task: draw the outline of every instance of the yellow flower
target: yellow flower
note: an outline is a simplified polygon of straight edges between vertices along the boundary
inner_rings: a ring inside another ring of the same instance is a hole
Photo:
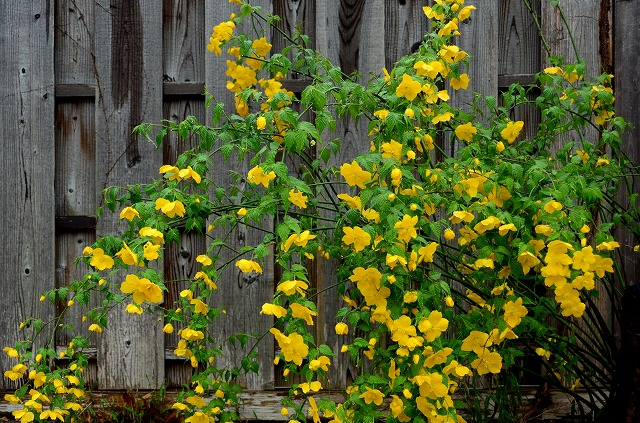
[[[461,348],[462,351],[472,351],[479,355],[487,348],[492,345],[492,341],[490,339],[489,334],[483,332],[477,331],[472,331],[463,341]]]
[[[150,303],[158,303],[162,302],[162,291],[160,287],[149,280],[145,278],[140,279],[137,275],[131,274],[126,276],[126,280],[121,284],[120,289],[123,293],[132,294],[133,301],[137,304],[141,304],[146,301]]]
[[[152,239],[155,244],[159,244],[164,243],[164,234],[156,229],[149,227],[144,227],[139,230],[139,235],[142,237],[148,237]]]
[[[115,255],[122,260],[125,264],[130,266],[134,265],[138,265],[138,257],[136,253],[135,254],[125,242],[122,247]]]
[[[309,362],[309,368],[314,371],[318,369],[321,369],[325,371],[328,371],[328,367],[330,364],[330,360],[328,357],[324,356],[319,356],[318,358]]]
[[[362,169],[356,161],[352,161],[351,164],[346,163],[340,166],[340,173],[345,179],[346,183],[350,186],[357,186],[360,188],[364,189],[367,182],[371,181],[371,173]]]
[[[387,117],[389,113],[389,110],[383,109],[385,110],[378,110],[373,113],[374,117],[376,117],[381,120],[385,120]]]
[[[283,251],[287,251],[294,245],[301,247],[305,247],[310,240],[314,239],[318,236],[311,234],[309,230],[306,230],[299,234],[294,234],[290,235],[288,239],[282,244],[281,248]]]
[[[344,227],[343,230],[345,235],[343,236],[342,241],[347,245],[353,245],[354,250],[357,252],[364,250],[364,248],[370,244],[371,240],[371,236],[365,231],[359,227]]]
[[[468,223],[470,222],[474,219],[474,215],[471,213],[464,211],[454,211],[452,215],[449,219],[453,224],[459,223],[463,222],[463,221]]]
[[[142,310],[140,306],[138,305],[132,304],[128,304],[126,308],[126,310],[128,313],[135,314],[142,314]]]
[[[418,297],[418,295],[416,291],[408,291],[410,292],[406,292],[403,297],[403,301],[406,303],[412,303],[417,301]]]
[[[458,125],[455,130],[455,133],[458,139],[468,142],[472,141],[473,137],[477,132],[477,128],[475,128],[471,122],[462,125]]]
[[[342,322],[340,322],[335,325],[335,330],[336,334],[340,335],[344,335],[348,334],[349,330],[349,329],[348,325]]]
[[[180,335],[184,340],[191,341],[201,340],[204,339],[204,333],[201,331],[194,330],[190,328],[185,328],[180,334]]]
[[[260,314],[272,315],[276,317],[276,318],[280,318],[286,316],[287,312],[287,311],[284,307],[277,305],[269,303],[264,303],[266,304],[263,304],[261,309]]]
[[[513,144],[518,136],[524,125],[524,121],[511,122],[510,120],[505,128],[501,132],[501,137],[506,140],[509,144]]]
[[[399,97],[404,97],[410,101],[414,100],[417,95],[422,91],[422,84],[418,81],[414,80],[411,76],[407,74],[403,74],[402,82],[399,85],[396,90],[396,95]]]
[[[401,221],[397,222],[393,227],[398,230],[398,239],[403,242],[407,243],[413,238],[417,237],[417,231],[415,227],[418,221],[418,217],[414,216],[412,217],[406,214],[405,214]]]
[[[455,239],[455,232],[450,228],[446,228],[443,234],[444,239],[448,241]]]
[[[549,236],[550,235],[555,231],[552,230],[554,229],[547,225],[540,224],[535,226],[534,230],[536,234],[541,234],[545,236]]]
[[[18,358],[19,356],[19,355],[18,351],[14,348],[8,347],[4,347],[3,350],[10,358]]]
[[[213,263],[211,258],[204,254],[202,254],[196,257],[196,261],[200,263],[204,266],[209,266]]]
[[[22,408],[22,409],[11,412],[13,416],[22,423],[26,423],[34,421],[35,417],[34,413],[30,411],[26,408]]]
[[[510,224],[505,224],[498,227],[499,234],[502,236],[503,236],[507,235],[509,231],[517,231],[517,229],[513,223],[508,223]]]
[[[596,248],[599,251],[612,251],[620,247],[619,243],[615,241],[606,241],[597,245]]]
[[[503,142],[502,141],[498,141],[500,142],[497,142],[496,147],[497,152],[500,153],[504,151],[505,147]]]
[[[249,260],[243,259],[241,259],[236,262],[235,266],[239,268],[242,272],[247,273],[253,272],[254,271],[261,274],[263,273],[263,271],[261,267],[257,262]]]
[[[299,192],[293,189],[289,190],[289,195],[288,200],[293,204],[297,206],[302,209],[305,209],[307,206],[308,197],[301,192]]]
[[[478,355],[478,359],[474,360],[470,365],[477,370],[479,376],[481,376],[488,373],[492,373],[496,374],[501,372],[502,367],[502,358],[499,353],[495,352],[490,352],[485,349]]]
[[[551,200],[545,204],[543,208],[548,214],[551,214],[562,209],[562,204],[554,200]]]
[[[158,251],[161,246],[160,245],[156,245],[150,242],[147,242],[144,246],[144,257],[145,259],[150,261],[159,258],[159,255]]]
[[[300,304],[296,303],[292,303],[289,307],[292,311],[292,318],[299,318],[304,320],[307,325],[313,325],[313,321],[312,317],[317,315],[316,312]]]
[[[442,313],[436,310],[432,310],[427,318],[423,318],[418,324],[418,328],[424,335],[427,342],[431,342],[440,337],[441,333],[447,330],[449,322],[448,319],[442,317]]]
[[[113,258],[108,255],[104,254],[104,250],[101,248],[97,248],[92,250],[92,257],[90,261],[90,265],[100,270],[110,269],[114,264]]]
[[[298,280],[287,280],[282,282],[277,286],[276,290],[283,292],[285,295],[290,296],[298,293],[303,296],[305,295],[305,291],[308,287],[308,284],[306,282]]]
[[[434,242],[432,242],[418,249],[418,263],[423,263],[421,262],[428,263],[433,262],[433,257],[436,251],[439,244]]]
[[[132,221],[134,217],[136,217],[140,218],[140,215],[138,211],[132,207],[128,206],[123,209],[120,214],[120,219],[126,219],[130,221]]]
[[[462,8],[458,14],[458,18],[460,22],[464,21],[470,17],[472,10],[476,10],[476,7],[472,5],[468,5],[470,6],[465,6],[463,9]]]
[[[435,125],[436,124],[443,122],[447,122],[451,120],[451,119],[454,115],[450,112],[447,112],[440,114],[431,119],[431,123]]]
[[[338,194],[337,197],[338,198],[346,202],[346,203],[349,207],[353,209],[362,210],[362,205],[360,197],[358,196],[351,197],[350,195],[346,194]]]
[[[374,403],[379,406],[382,404],[384,397],[383,393],[377,389],[372,389],[367,386],[365,392],[358,397],[364,399],[365,403],[368,404]]]
[[[271,180],[275,179],[276,176],[274,171],[265,174],[263,168],[259,166],[256,166],[248,172],[248,180],[252,183],[257,185],[262,184],[266,188],[268,187]]]
[[[183,203],[177,200],[170,202],[169,200],[162,198],[158,198],[155,203],[155,210],[161,210],[167,217],[172,218],[176,216],[183,217],[185,213],[185,208]]]
[[[265,128],[266,124],[266,118],[263,116],[259,116],[256,120],[256,125],[258,130],[262,130]]]
[[[519,297],[515,302],[511,301],[507,302],[504,306],[504,314],[503,318],[508,325],[512,328],[516,327],[521,321],[522,317],[526,316],[528,313],[527,309],[522,305],[522,298]]]
[[[174,332],[174,327],[172,324],[168,323],[164,325],[163,330],[164,333],[170,334]]]
[[[402,159],[402,144],[392,139],[390,142],[386,142],[381,144],[381,152],[383,158],[394,158],[399,161]]]
[[[271,328],[270,331],[274,336],[280,348],[285,360],[289,362],[291,361],[299,366],[302,364],[302,360],[308,355],[309,347],[305,344],[304,339],[299,333],[293,333],[287,336],[283,334],[276,328]]]
[[[88,330],[93,332],[100,333],[103,331],[101,326],[98,326],[100,325],[94,323],[89,326]]]
[[[519,255],[517,259],[523,268],[523,272],[526,276],[531,268],[541,263],[539,259],[529,251],[525,251]]]

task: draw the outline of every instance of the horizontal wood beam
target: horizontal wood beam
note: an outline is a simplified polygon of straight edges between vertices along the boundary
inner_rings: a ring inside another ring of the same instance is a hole
[[[163,97],[169,97],[200,96],[204,96],[205,90],[204,82],[194,81],[196,82],[163,82]],[[58,98],[96,98],[96,84],[57,84],[55,87],[55,96]],[[535,85],[534,74],[505,74],[503,75],[498,75],[498,86],[505,89],[515,82],[525,86]],[[284,79],[280,81],[284,88],[295,93],[300,93],[314,81],[308,79]]]
[[[294,93],[302,93],[306,87],[312,84],[313,80],[307,79],[282,79],[280,81],[283,87],[284,88]]]
[[[174,348],[165,348],[164,354],[165,360],[172,361],[181,361],[188,362],[188,360],[183,357],[176,356],[174,353]],[[85,348],[81,351],[90,360],[97,360],[97,348]],[[62,346],[56,346],[56,354],[59,356],[61,352],[66,351],[68,347]]]
[[[507,88],[514,84],[519,84],[523,86],[531,86],[536,85],[535,78],[535,74],[505,74],[501,75],[498,75],[498,88]]]
[[[238,395],[240,405],[237,411],[242,421],[288,421],[288,417],[280,415],[281,400],[286,394],[287,390],[279,391],[246,391]],[[570,417],[574,411],[572,404],[573,398],[565,393],[557,390],[550,390],[546,400],[547,405],[536,417],[541,421],[547,421],[551,422]],[[152,395],[152,391],[139,391],[135,392],[127,391],[90,391],[85,400],[98,410],[107,410],[125,402],[124,398],[133,395],[142,397]],[[0,420],[4,417],[12,418],[10,413],[23,408],[22,404],[12,404],[5,401],[3,395],[0,399]],[[329,399],[339,403],[343,402],[346,396],[340,391],[323,391],[314,396],[317,400],[321,398]],[[523,388],[522,400],[524,404],[533,405],[536,401],[536,388]],[[177,391],[165,391],[163,398],[169,405],[177,400]],[[575,393],[586,398],[588,394],[583,390]],[[463,400],[461,396],[454,394],[453,400]],[[480,391],[479,395],[481,399],[487,392]],[[214,398],[205,396],[204,399],[208,401]],[[464,416],[464,410],[459,411]]]
[[[204,82],[163,82],[163,96],[166,97],[199,96],[204,96],[205,92],[205,87]]]
[[[56,84],[55,89],[55,96],[58,98],[96,98],[96,85],[92,84]]]
[[[65,231],[74,230],[90,230],[96,228],[97,218],[94,216],[55,216],[55,227],[56,231],[67,230]]]

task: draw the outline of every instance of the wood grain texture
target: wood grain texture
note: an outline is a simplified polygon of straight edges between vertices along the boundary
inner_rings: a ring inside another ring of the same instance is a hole
[[[421,8],[428,5],[429,1],[423,0],[400,1],[396,0],[385,0],[385,8],[384,13],[385,19],[384,30],[385,58],[385,66],[389,71],[400,58],[412,52],[412,48],[414,44],[422,41],[425,33],[429,28],[429,22]]]
[[[204,97],[204,73],[206,29],[205,31],[204,0],[164,0],[163,29],[164,44],[163,65],[164,95],[163,118],[178,124],[189,116],[195,116],[201,122],[205,122]],[[166,244],[164,255],[164,274],[168,290],[165,297],[164,307],[172,308],[178,299],[181,291],[189,287],[187,280],[193,277],[200,267],[194,258],[206,252],[205,235],[195,232],[181,232],[179,243]],[[165,360],[165,384],[169,387],[179,387],[188,383],[195,369],[182,358],[178,360]],[[174,134],[168,134],[162,146],[163,164],[175,164],[177,157],[183,152],[196,146],[199,139],[181,140]],[[165,350],[175,350],[179,340],[178,331],[181,327],[177,325],[174,334],[164,334]],[[193,96],[195,92],[201,96]]]
[[[95,215],[97,204],[97,197],[95,181],[96,163],[95,120],[95,106],[94,99],[88,99],[74,102],[59,102],[56,106],[55,133],[56,143],[55,154],[56,172],[55,181],[56,216],[88,216]]]
[[[315,14],[316,2],[312,0],[275,0],[273,3],[273,14],[277,15],[281,17],[281,21],[278,26],[286,34],[293,36],[297,31],[302,34],[307,35],[310,39],[310,43],[309,48],[314,48],[315,44]],[[272,35],[272,41],[273,47],[272,51],[279,52],[289,43],[284,36],[276,31]],[[292,59],[292,54],[289,54],[288,58]],[[294,78],[298,76],[293,75]]]
[[[272,317],[259,315],[262,304],[270,301],[274,290],[274,270],[273,257],[269,256],[262,265],[264,272],[257,280],[249,284],[243,281],[242,274],[232,263],[220,275],[218,290],[214,296],[215,305],[225,307],[226,312],[211,330],[214,335],[221,341],[233,334],[243,332],[260,336],[267,332],[273,323]],[[238,382],[250,389],[272,389],[274,382],[274,338],[268,334],[257,345],[256,350],[260,373],[241,377]],[[224,54],[218,57],[208,52],[205,62],[205,82],[208,89],[218,101],[223,102],[228,113],[234,112],[234,102],[232,94],[226,89],[225,62],[228,57]],[[211,172],[208,176],[221,186],[227,186],[231,183],[230,172],[236,172],[245,176],[250,168],[248,160],[241,163],[235,163],[233,158],[226,162],[220,157],[214,157]],[[211,27],[228,18],[232,12],[237,12],[237,6],[228,3],[206,2],[205,7],[205,21],[207,27]],[[255,245],[262,242],[264,233],[241,226],[231,233],[227,241],[232,248],[239,249],[247,245]],[[223,356],[216,360],[218,366],[237,366],[243,356],[256,340],[251,338],[246,349],[235,349],[228,344],[223,347]],[[272,13],[271,2],[266,0],[251,2],[255,6],[261,6],[264,14]],[[222,251],[221,264],[235,257],[228,251]],[[263,222],[264,230],[271,231],[273,227],[273,220]],[[213,231],[213,236],[224,236],[222,231]],[[245,31],[251,31],[250,27],[244,27]],[[263,36],[263,34],[252,34],[252,36]],[[210,109],[206,117],[210,120]],[[242,28],[236,28],[237,33]],[[266,35],[271,40],[271,34]]]
[[[0,320],[3,326],[2,345],[14,345],[17,340],[32,335],[30,330],[17,331],[19,324],[35,314],[46,321],[53,317],[51,304],[39,302],[40,293],[54,288],[54,191],[52,183],[54,176],[54,115],[53,0],[35,0],[31,2],[0,2],[0,9],[0,74],[4,77],[0,88],[0,141],[2,145],[0,164],[7,178],[0,186],[0,202],[3,216],[0,229],[3,239],[0,249],[0,287],[3,293],[0,299]],[[16,361],[3,354],[0,358],[0,372],[14,366]],[[1,388],[15,388],[16,384],[5,378],[0,381]]]
[[[540,71],[540,42],[538,30],[531,15],[522,0],[501,0],[499,4],[498,73],[502,75],[523,74],[532,74]],[[540,12],[540,2],[533,2],[532,6],[538,15]]]
[[[640,77],[638,71],[640,67],[640,34],[637,29],[640,18],[640,2],[634,1],[618,1],[614,3],[615,29],[614,37],[615,43],[614,82],[616,101],[616,113],[630,123],[633,129],[627,131],[623,136],[622,147],[628,156],[636,165],[640,164]],[[633,252],[633,246],[640,244],[639,240],[627,232],[618,235],[621,246],[620,252],[622,259],[622,269],[628,282],[634,284],[640,284],[640,255]],[[635,176],[631,192],[640,192],[640,178]],[[624,195],[618,199],[623,205],[629,201]]]
[[[339,64],[346,73],[356,71],[362,75],[365,83],[371,73],[379,75],[386,61],[385,44],[381,40],[380,30],[385,24],[385,2],[381,0],[370,1],[354,0],[332,0],[316,3],[317,22],[316,26],[317,48],[335,64]],[[342,389],[351,383],[357,375],[356,369],[345,354],[338,353],[342,345],[349,342],[350,337],[335,335],[335,314],[345,304],[335,288],[337,282],[337,262],[333,261],[318,260],[316,272],[318,276],[317,287],[321,293],[318,297],[319,310],[317,328],[317,342],[327,344],[336,354],[329,369],[328,382],[322,385],[332,389]],[[329,165],[339,166],[357,155],[367,151],[369,147],[366,124],[364,120],[357,124],[349,117],[337,123],[335,132],[327,133],[325,140],[340,139],[341,147],[339,154],[331,158]],[[334,36],[340,32],[340,37]]]
[[[95,24],[94,26],[95,2],[91,0],[61,0],[55,2],[55,76],[57,84],[95,84],[95,76],[94,67],[95,63],[94,38]]]
[[[499,49],[499,58],[498,71],[500,76],[498,81],[500,90],[507,90],[512,83],[518,83],[522,85],[530,85],[534,83],[533,75],[541,70],[540,66],[541,60],[541,49],[539,33],[531,14],[524,4],[522,0],[508,0],[500,2]],[[521,137],[528,137],[533,135],[540,121],[540,113],[535,105],[525,104],[511,111],[509,118],[513,121],[523,120],[524,126]],[[532,6],[536,15],[540,15],[540,2],[533,2]],[[532,93],[528,98],[535,101],[536,93]]]
[[[126,0],[110,1],[98,1],[95,7],[96,31],[96,66],[98,86],[98,101],[96,110],[97,152],[97,185],[99,192],[107,186],[148,181],[157,175],[157,170],[161,164],[161,152],[151,145],[132,136],[133,127],[142,122],[159,122],[162,116],[162,70],[158,63],[162,55],[162,11],[155,2]],[[110,316],[108,329],[100,336],[98,346],[98,371],[99,387],[106,389],[157,388],[164,382],[164,340],[161,321],[151,314],[131,316],[117,308]],[[98,234],[119,233],[118,216],[106,213],[98,223]],[[124,279],[126,273],[120,272],[111,279],[115,290]]]
[[[163,79],[168,82],[199,82],[204,81],[204,71],[205,47],[209,30],[204,28],[210,26],[205,24],[204,15],[204,2],[200,0],[163,0]]]

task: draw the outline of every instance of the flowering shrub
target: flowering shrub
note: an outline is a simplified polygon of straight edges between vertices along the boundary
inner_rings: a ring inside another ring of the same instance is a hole
[[[501,393],[518,387],[513,373],[528,350],[547,370],[542,377],[570,393],[580,382],[589,389],[590,398],[575,399],[592,407],[601,396],[598,384],[611,374],[612,347],[595,342],[606,330],[592,304],[599,293],[615,296],[616,242],[612,235],[615,225],[637,222],[637,209],[620,207],[614,199],[631,165],[619,151],[620,135],[626,123],[614,115],[611,74],[588,79],[583,63],[565,64],[560,57],[536,77],[540,95],[529,101],[532,90],[513,84],[500,100],[480,97],[466,109],[449,105],[450,92],[469,88],[468,54],[454,44],[461,24],[476,9],[460,0],[439,0],[423,11],[434,27],[414,54],[401,59],[392,70],[361,85],[317,53],[304,47],[304,36],[291,39],[295,65],[286,54],[273,53],[265,36],[234,33],[244,19],[273,26],[274,19],[241,2],[238,14],[214,27],[207,48],[216,55],[227,53],[227,88],[234,93],[235,114],[227,115],[222,104],[213,104],[211,127],[190,117],[179,124],[163,122],[156,142],[173,131],[181,138],[199,137],[199,145],[159,169],[160,177],[149,184],[109,188],[105,193],[109,209],[118,210],[126,228],[121,236],[104,236],[83,252],[89,272],[82,279],[43,295],[42,300],[87,304],[91,295],[104,297],[104,305],[85,314],[88,328],[98,336],[107,326],[107,312],[120,303],[132,314],[162,310],[169,334],[179,322],[183,327],[175,354],[190,362],[197,371],[173,408],[184,413],[186,422],[231,421],[239,419],[231,407],[240,388],[232,382],[239,371],[258,371],[249,359],[232,372],[215,367],[216,342],[212,324],[222,311],[209,305],[221,270],[233,264],[245,273],[261,273],[263,260],[273,260],[282,270],[272,301],[254,312],[275,318],[274,335],[285,375],[300,375],[282,406],[293,422],[304,420],[303,405],[316,423],[322,416],[333,421],[464,422],[459,409],[473,410],[477,402],[472,395],[454,401],[452,394],[487,385],[503,421],[513,421],[514,409]],[[81,411],[87,339],[79,336],[58,356],[49,344],[32,352],[32,339],[4,349],[18,363],[4,375],[13,380],[26,378],[25,384],[7,399],[24,407],[13,415],[23,422],[52,419],[67,420]],[[225,237],[213,238],[206,254],[196,257],[201,266],[173,309],[158,307],[168,283],[153,265],[167,244],[179,240],[177,225],[204,232],[208,225],[230,230],[240,224],[259,224],[275,218],[274,230],[265,232],[263,243],[238,251],[232,263],[220,260]],[[339,260],[337,292],[345,301],[336,317],[335,333],[346,338],[340,352],[316,343],[309,329],[318,313],[304,260]],[[328,164],[341,142],[328,139],[337,119],[345,115],[368,122],[370,149],[335,168]],[[344,401],[337,403],[319,395],[335,355],[346,354],[362,372],[346,390]],[[249,181],[248,190],[217,186],[209,176],[212,155],[251,159],[251,171],[234,178]],[[510,120],[510,113],[526,103],[537,106],[542,120],[533,134],[523,135],[524,122]],[[295,72],[313,80],[298,98],[284,88],[281,80]],[[293,157],[305,167],[301,176],[293,174],[285,163]],[[69,357],[68,367],[49,367],[51,358]],[[136,131],[147,138],[156,125],[142,124]],[[453,157],[446,154],[448,143],[458,146]],[[34,319],[28,323],[40,330],[45,323]]]

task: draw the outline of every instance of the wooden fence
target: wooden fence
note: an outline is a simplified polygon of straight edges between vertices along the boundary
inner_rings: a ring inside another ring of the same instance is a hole
[[[118,218],[111,215],[97,221],[94,213],[101,203],[100,191],[109,185],[147,181],[157,176],[160,165],[171,162],[184,147],[173,138],[161,150],[130,135],[135,124],[169,119],[178,121],[191,114],[206,123],[209,111],[204,109],[204,86],[226,105],[234,102],[225,88],[224,61],[205,50],[211,27],[227,17],[237,7],[226,0],[11,0],[0,3],[0,124],[4,178],[1,189],[2,231],[0,290],[1,345],[10,345],[23,335],[17,328],[28,316],[52,316],[55,311],[48,302],[39,303],[40,292],[64,285],[80,274],[73,261],[99,235],[118,229]],[[365,76],[389,68],[420,39],[429,24],[422,11],[428,0],[255,0],[266,12],[282,15],[282,29],[290,33],[297,27],[311,36],[315,47],[348,72],[357,70]],[[471,90],[494,96],[514,82],[530,83],[547,61],[537,30],[523,0],[469,0],[478,7],[470,22],[463,24],[460,46],[471,53]],[[640,128],[639,108],[640,0],[561,0],[561,4],[589,73],[614,71],[618,113]],[[92,345],[95,361],[87,377],[97,389],[150,389],[166,383],[172,388],[187,382],[191,369],[172,354],[178,339],[162,332],[162,323],[152,316],[115,314],[110,319],[109,328]],[[236,269],[223,275],[217,297],[229,310],[216,329],[223,335],[241,331],[267,331],[271,324],[268,318],[255,316],[274,290],[274,265],[267,266],[259,282],[243,283]],[[180,243],[165,250],[164,271],[168,279],[194,275],[195,257],[206,249],[205,237],[185,232]],[[562,19],[547,1],[531,0],[553,54],[574,57]],[[270,390],[284,384],[273,364],[274,342],[267,336],[258,349],[261,373],[244,381],[249,389]],[[333,347],[338,345],[330,318],[339,305],[331,292],[320,295],[316,337]],[[368,147],[366,128],[347,121],[340,124],[335,135],[343,140],[342,156],[348,157]],[[332,388],[343,388],[351,376],[351,369],[337,358],[330,382]],[[334,274],[329,266],[315,268],[317,289],[331,285]],[[261,235],[238,229],[231,240],[238,246],[261,240]],[[625,145],[636,162],[640,161],[639,141],[636,132],[626,134]],[[531,110],[522,109],[519,116],[531,131],[538,117]],[[626,248],[626,269],[637,277],[639,265]],[[215,163],[219,182],[224,180],[229,164]],[[181,288],[173,285],[165,300],[173,302]],[[56,346],[66,346],[71,339],[63,334],[56,337]],[[275,50],[283,46],[283,37],[271,34]],[[471,93],[455,96],[455,104],[467,102]],[[3,372],[11,362],[2,354],[0,366]],[[288,81],[293,90],[304,85],[303,81]],[[80,323],[80,315],[70,314],[68,320]],[[14,388],[6,378],[0,384],[5,389]]]

